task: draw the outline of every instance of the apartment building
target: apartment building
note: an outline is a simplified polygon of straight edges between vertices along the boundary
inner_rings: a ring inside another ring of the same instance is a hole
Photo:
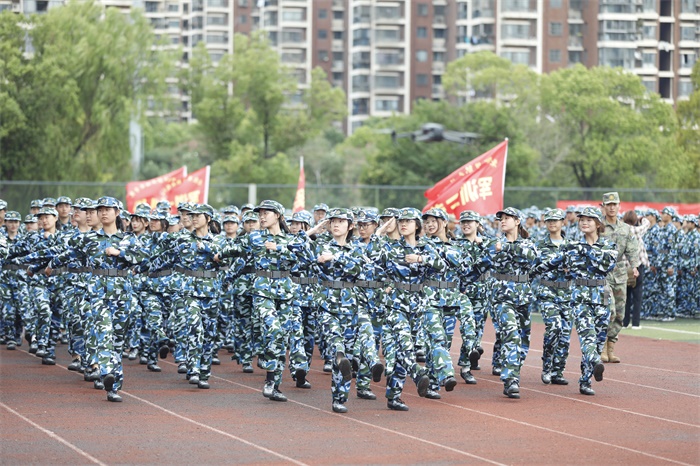
[[[444,99],[442,79],[447,63],[468,53],[488,50],[542,74],[579,63],[589,66],[619,66],[640,76],[649,91],[659,93],[669,104],[687,98],[692,91],[690,73],[700,54],[700,0],[265,0],[101,0],[106,5],[127,9],[133,7],[143,8],[158,37],[166,38],[171,47],[183,47],[182,65],[186,67],[193,48],[202,40],[215,63],[228,53],[233,53],[233,34],[263,30],[297,80],[299,92],[293,98],[299,100],[310,83],[311,70],[318,66],[325,70],[331,82],[346,91],[348,116],[344,126],[349,134],[370,118],[410,112],[418,99]],[[18,13],[38,13],[63,4],[63,0],[0,0],[0,10],[9,9]],[[186,121],[193,119],[188,96],[180,95],[174,79],[170,91],[183,102],[179,119]],[[466,91],[461,99],[470,97]]]

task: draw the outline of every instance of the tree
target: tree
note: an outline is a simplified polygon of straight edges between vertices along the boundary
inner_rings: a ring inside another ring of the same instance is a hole
[[[682,176],[679,185],[688,188],[700,188],[700,61],[695,64],[691,75],[691,79],[693,86],[693,91],[687,101],[680,101],[677,105],[677,115],[680,128],[678,135],[678,144],[684,151],[683,156],[688,169],[676,174]]]

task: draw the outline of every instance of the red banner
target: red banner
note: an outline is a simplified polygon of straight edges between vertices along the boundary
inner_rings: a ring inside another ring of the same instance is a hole
[[[126,205],[128,211],[133,212],[137,204],[145,203],[151,206],[151,208],[155,208],[157,203],[162,200],[171,200],[168,196],[168,192],[177,184],[183,180],[187,175],[187,167],[181,167],[181,168],[169,173],[149,180],[130,182],[126,184]]]
[[[691,214],[698,215],[700,212],[700,204],[686,204],[674,203],[652,202],[638,202],[620,201],[620,212],[625,212],[629,210],[634,210],[638,209],[643,210],[653,209],[660,212],[665,207],[670,206],[674,208],[679,215],[687,215]],[[599,207],[602,202],[602,196],[601,201],[583,200],[563,200],[557,201],[557,207],[565,210],[569,206],[590,206]]]
[[[196,171],[189,175],[178,184],[173,187],[168,193],[168,200],[171,201],[173,209],[176,211],[178,204],[184,202],[197,203],[201,204],[208,203],[208,196],[210,176],[210,166],[205,167]]]
[[[305,209],[305,175],[304,170],[303,157],[301,157],[300,162],[300,172],[298,181],[298,185],[295,197],[293,203],[293,212],[298,212]]]
[[[433,208],[443,208],[449,214],[459,215],[463,210],[473,210],[483,215],[495,213],[503,208],[503,198],[505,178],[508,139],[504,142],[467,163],[440,181],[432,188],[425,192],[425,197],[429,200],[423,211]]]

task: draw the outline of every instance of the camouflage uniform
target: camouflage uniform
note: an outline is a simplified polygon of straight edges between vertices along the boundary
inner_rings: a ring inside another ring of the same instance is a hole
[[[658,311],[657,302],[660,297],[658,274],[653,272],[651,268],[657,262],[655,245],[657,236],[660,231],[660,225],[656,223],[647,230],[643,238],[645,244],[649,262],[649,266],[646,271],[644,279],[641,318],[645,320],[656,320]],[[650,210],[647,215],[655,216],[657,223],[661,219],[658,211]]]
[[[700,231],[697,227],[698,223],[698,217],[694,215],[688,215],[684,220],[696,226],[682,236],[677,244],[678,254],[678,268],[677,295],[676,304],[677,302],[678,315],[690,318],[694,317],[699,311],[698,306],[700,295],[700,288],[699,284],[700,276],[697,274],[700,269]]]
[[[653,283],[652,298],[654,305],[652,316],[659,320],[669,321],[675,319],[676,289],[678,254],[678,250],[676,246],[677,238],[677,228],[669,221],[665,226],[658,224],[648,249],[650,264],[649,274],[652,278]],[[661,214],[675,214],[674,210],[666,207]]]
[[[22,320],[22,307],[27,291],[25,279],[26,275],[21,266],[8,264],[2,266],[2,259],[9,254],[9,249],[22,238],[22,234],[18,231],[16,237],[12,239],[4,234],[4,229],[0,234],[0,333],[0,338],[7,343],[9,350],[21,344]],[[20,213],[13,211],[8,211],[5,218],[6,221],[21,221]]]

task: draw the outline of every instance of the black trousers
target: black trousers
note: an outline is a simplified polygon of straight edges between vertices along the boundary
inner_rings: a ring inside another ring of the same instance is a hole
[[[632,326],[640,326],[640,317],[642,301],[642,294],[645,274],[646,270],[644,265],[640,265],[638,268],[639,275],[637,278],[635,287],[627,287],[627,297],[625,315],[623,322],[623,326],[625,327],[629,324],[631,319]]]

